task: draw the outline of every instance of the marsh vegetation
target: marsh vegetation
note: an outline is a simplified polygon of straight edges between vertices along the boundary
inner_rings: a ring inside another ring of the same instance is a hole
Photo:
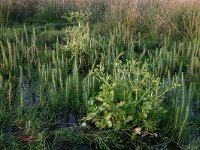
[[[0,149],[7,150],[36,149],[40,150],[67,149],[167,149],[188,149],[198,150],[200,146],[200,43],[200,4],[198,0],[189,1],[173,1],[145,0],[140,2],[133,0],[116,1],[112,0],[0,0]]]

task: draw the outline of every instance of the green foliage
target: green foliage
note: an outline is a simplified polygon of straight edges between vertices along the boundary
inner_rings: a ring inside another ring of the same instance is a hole
[[[56,43],[58,41],[62,41],[64,38],[64,31],[51,30],[47,30],[49,31],[42,32],[39,34],[37,39],[38,45],[44,46],[46,44],[47,46],[51,46],[51,45]]]
[[[85,134],[78,129],[73,129],[69,128],[67,129],[60,129],[54,132],[55,136],[54,143],[54,147],[58,148],[58,147],[62,148],[65,144],[65,147],[71,148],[70,147],[74,148],[78,147],[78,145],[82,144],[85,139]]]
[[[109,128],[113,128],[117,130],[124,130],[133,129],[137,127],[141,128],[143,132],[154,132],[158,127],[159,122],[161,121],[167,110],[162,105],[164,94],[169,91],[169,88],[162,89],[160,82],[160,79],[156,77],[149,72],[148,64],[146,63],[140,67],[140,64],[133,60],[132,61],[128,61],[124,64],[119,61],[114,64],[113,75],[107,75],[104,71],[104,66],[99,66],[95,71],[95,73],[103,83],[100,88],[101,90],[97,95],[97,96],[90,99],[88,109],[88,113],[84,120],[93,122],[98,128],[102,129]]]
[[[86,66],[90,65],[96,61],[94,57],[95,57],[97,50],[101,44],[99,40],[101,38],[95,36],[94,32],[92,31],[91,30],[89,25],[87,22],[89,14],[87,12],[79,10],[81,11],[77,12],[73,12],[68,14],[66,14],[62,17],[64,18],[72,24],[74,26],[67,26],[65,29],[65,33],[64,42],[65,43],[61,44],[62,49],[67,55],[67,56],[71,62],[76,61],[79,63],[79,67],[81,68],[85,65]]]
[[[73,12],[73,11],[68,14],[65,13],[63,17],[62,15],[62,18],[66,19],[68,22],[74,25],[76,25],[78,23],[79,26],[82,25],[82,24],[87,22],[88,21],[88,17],[89,15],[86,11],[80,10],[81,11],[77,11]]]
[[[130,1],[103,0],[99,1],[66,0],[38,1],[40,5],[35,5],[31,8],[35,0],[30,0],[22,5],[24,0],[15,1],[7,8],[0,10],[0,130],[0,145],[6,143],[4,147],[8,149],[59,149],[66,148],[66,142],[75,146],[86,140],[95,145],[97,149],[128,149],[137,143],[138,148],[145,149],[149,148],[152,144],[162,142],[162,146],[166,147],[169,141],[187,144],[193,141],[188,147],[198,148],[198,144],[199,120],[200,105],[199,96],[200,51],[199,46],[200,28],[200,15],[198,7],[192,5],[183,8],[178,5],[170,6],[171,2],[167,3],[153,1],[135,4],[125,3]],[[90,124],[98,128],[92,129],[81,126],[77,133],[72,129],[62,129],[68,122],[68,113],[72,111],[86,113],[88,107],[88,112],[83,125]],[[27,26],[16,23],[8,24],[13,20],[21,21],[25,20]],[[10,126],[17,126],[17,131],[6,132]],[[174,83],[181,83],[181,87],[170,90],[175,87]],[[95,66],[99,66],[92,74]],[[82,135],[86,129],[87,135]],[[160,138],[155,138],[156,132]],[[148,64],[144,63],[148,58]],[[63,18],[60,17],[66,12]],[[123,62],[117,61],[119,58]],[[31,12],[23,12],[29,10]]]
[[[63,48],[71,53],[71,56],[74,57],[78,55],[80,56],[85,53],[88,53],[88,49],[87,49],[90,43],[90,40],[89,29],[88,25],[84,26],[78,26],[70,27],[66,28],[65,33],[65,40],[66,44],[62,46],[64,47]]]
[[[82,11],[78,12],[73,12],[69,13],[69,17],[66,13],[63,17],[64,18],[74,25],[75,26],[70,27],[66,27],[65,32],[65,36],[66,34],[65,40],[66,44],[64,45],[64,49],[65,49],[70,52],[72,57],[74,57],[78,55],[83,55],[81,54],[87,53],[89,47],[88,47],[91,41],[90,35],[89,31],[90,32],[88,24],[85,24],[88,16],[87,13],[85,13]],[[78,26],[75,25],[78,24]]]

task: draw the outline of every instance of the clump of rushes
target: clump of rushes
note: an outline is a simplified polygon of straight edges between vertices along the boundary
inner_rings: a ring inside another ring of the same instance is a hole
[[[101,80],[102,84],[100,88],[100,92],[95,96],[90,99],[88,103],[88,112],[84,120],[87,124],[94,124],[97,128],[102,129],[112,129],[120,131],[125,131],[129,135],[132,140],[135,140],[137,136],[142,136],[155,133],[157,132],[159,122],[163,119],[167,111],[167,109],[163,107],[163,99],[165,94],[176,86],[167,87],[163,89],[161,85],[160,79],[151,74],[149,71],[148,62],[141,65],[137,61],[131,60],[133,61],[128,61],[124,64],[120,61],[115,62],[112,74],[108,75],[104,70],[104,66],[100,65],[97,69],[94,70],[94,74]]]

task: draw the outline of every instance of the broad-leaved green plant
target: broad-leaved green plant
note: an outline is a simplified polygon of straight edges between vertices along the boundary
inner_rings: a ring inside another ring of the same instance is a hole
[[[163,118],[167,110],[163,106],[163,99],[166,92],[170,90],[170,88],[164,89],[162,88],[160,78],[156,77],[150,73],[148,63],[145,63],[142,65],[133,60],[131,61],[127,61],[124,65],[120,60],[115,63],[110,75],[106,74],[104,70],[104,66],[100,65],[95,69],[94,74],[103,82],[97,95],[89,100],[87,116],[84,118],[85,122],[89,122],[95,124],[96,127],[100,129],[110,128],[118,130],[132,131],[132,138],[134,138],[136,134],[155,132],[157,129],[159,123]],[[137,132],[138,129],[141,132]]]

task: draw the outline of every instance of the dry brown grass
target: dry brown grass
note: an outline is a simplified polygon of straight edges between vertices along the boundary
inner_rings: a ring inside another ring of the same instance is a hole
[[[186,10],[192,12],[200,7],[200,0],[189,0],[191,1],[185,0],[0,0],[0,9],[1,7],[0,14],[4,7],[10,11],[8,12],[13,12],[15,19],[17,12],[19,18],[30,17],[34,15],[38,15],[42,17],[46,15],[50,15],[47,17],[54,19],[54,17],[60,17],[64,12],[68,12],[81,9],[84,9],[90,12],[94,17],[93,18],[99,19],[101,15],[104,16],[104,21],[109,21],[114,23],[128,21],[131,27],[134,22],[140,21],[151,21],[147,23],[151,23],[153,22],[157,24],[154,26],[164,26],[164,28],[169,31],[170,26],[174,26],[169,22],[172,22],[173,18],[180,13]]]

